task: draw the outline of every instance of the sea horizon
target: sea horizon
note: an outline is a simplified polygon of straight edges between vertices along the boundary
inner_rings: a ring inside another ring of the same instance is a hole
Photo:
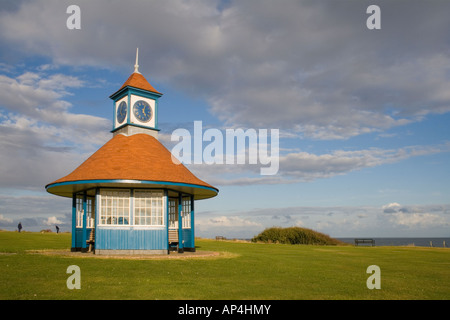
[[[335,237],[335,239],[342,241],[347,243],[354,244],[355,239],[373,239],[375,242],[375,246],[409,246],[432,247],[450,247],[450,237]],[[361,245],[367,246],[371,244],[358,244]]]

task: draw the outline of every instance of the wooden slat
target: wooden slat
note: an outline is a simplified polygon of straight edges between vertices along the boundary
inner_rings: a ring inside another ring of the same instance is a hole
[[[176,244],[179,240],[178,239],[178,230],[169,230],[169,243],[173,243],[176,242]]]

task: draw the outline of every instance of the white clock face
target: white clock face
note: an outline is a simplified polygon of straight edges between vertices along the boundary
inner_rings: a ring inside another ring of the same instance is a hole
[[[149,122],[152,117],[152,110],[150,106],[147,102],[142,100],[137,100],[139,101],[135,102],[133,108],[134,116],[142,122]]]
[[[119,124],[123,123],[127,115],[127,105],[125,101],[122,101],[119,105],[117,109],[117,121]]]
[[[121,126],[126,124],[128,119],[129,119],[129,112],[130,114],[128,103],[128,99],[126,96],[115,102],[115,113],[114,126],[117,127]]]
[[[131,122],[142,126],[154,128],[156,124],[155,115],[156,117],[155,111],[156,105],[155,100],[139,96],[131,95],[130,104],[130,118]]]

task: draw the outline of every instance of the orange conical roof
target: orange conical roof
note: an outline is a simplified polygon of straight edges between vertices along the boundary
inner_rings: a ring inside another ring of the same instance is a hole
[[[162,93],[158,92],[146,79],[141,73],[137,72],[133,72],[123,85],[121,87],[118,91],[119,91],[128,86],[152,92],[157,94],[162,95]]]
[[[53,182],[46,186],[48,192],[62,196],[71,197],[73,192],[102,186],[127,187],[158,187],[169,188],[194,195],[195,199],[202,199],[216,196],[218,192],[216,188],[199,179],[182,164],[176,164],[172,159],[172,154],[153,136],[146,134],[137,134],[129,136],[117,134],[70,174]]]

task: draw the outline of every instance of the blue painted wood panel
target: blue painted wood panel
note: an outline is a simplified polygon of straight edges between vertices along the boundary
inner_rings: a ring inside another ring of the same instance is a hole
[[[75,243],[75,246],[73,247],[80,248],[82,247],[83,229],[82,228],[75,228],[75,238],[72,240],[75,240],[71,243]],[[87,228],[87,240],[89,240],[90,232],[91,232],[91,228]],[[72,236],[73,238],[73,235]]]
[[[103,229],[98,227],[96,234],[96,241],[95,248],[99,250],[155,250],[168,249],[167,229],[123,229],[107,228]]]
[[[184,246],[182,247],[193,248],[194,246],[193,242],[192,244],[191,233],[191,229],[183,229],[182,231],[184,243]]]

